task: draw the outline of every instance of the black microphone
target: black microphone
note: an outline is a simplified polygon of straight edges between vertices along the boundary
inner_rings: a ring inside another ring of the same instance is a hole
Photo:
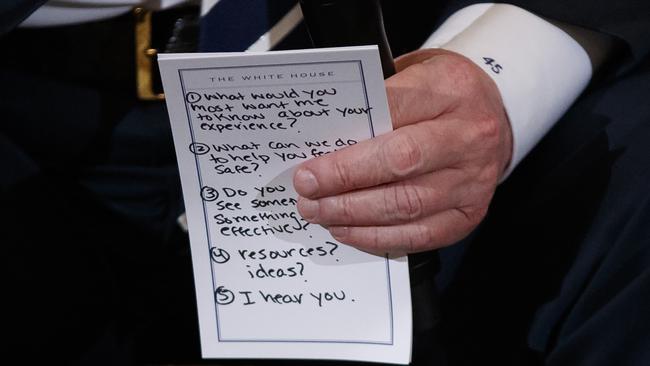
[[[314,47],[334,47],[343,46],[378,45],[384,77],[387,78],[396,72],[391,52],[384,28],[381,6],[379,0],[299,0],[309,33]],[[436,327],[440,319],[439,298],[434,278],[439,268],[439,257],[437,251],[429,251],[409,255],[409,264],[413,317],[413,360],[425,364],[440,357],[439,351],[432,346],[437,336]]]
[[[301,7],[312,42],[315,47],[332,47],[370,45],[378,45],[384,78],[387,78],[395,73],[395,68],[392,55],[384,28],[381,7],[378,0],[300,0]]]

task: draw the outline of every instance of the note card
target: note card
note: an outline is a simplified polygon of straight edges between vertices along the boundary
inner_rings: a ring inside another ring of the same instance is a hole
[[[186,54],[162,54],[159,60],[176,149],[186,207],[196,287],[202,351],[204,358],[248,358],[352,360],[406,364],[411,360],[411,310],[407,258],[389,258],[368,254],[338,242],[322,227],[308,223],[297,213],[292,178],[295,167],[302,162],[349,146],[392,130],[378,53],[375,46],[330,49],[252,53]]]

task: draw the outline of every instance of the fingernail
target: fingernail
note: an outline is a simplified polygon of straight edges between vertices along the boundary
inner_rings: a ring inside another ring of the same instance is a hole
[[[349,230],[349,228],[345,226],[335,226],[329,228],[329,231],[333,238],[339,241],[343,241],[347,235]]]
[[[317,193],[319,187],[316,178],[312,172],[305,168],[301,168],[295,173],[294,180],[294,187],[298,194],[302,196],[311,196]]]
[[[313,223],[317,223],[317,218],[319,211],[319,202],[316,200],[311,200],[301,197],[299,197],[297,205],[298,210],[300,214],[303,218],[309,222]]]

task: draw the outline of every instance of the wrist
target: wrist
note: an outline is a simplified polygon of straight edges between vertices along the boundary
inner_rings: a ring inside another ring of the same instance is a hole
[[[516,166],[566,111],[588,84],[592,71],[590,60],[584,49],[565,32],[548,22],[520,8],[505,4],[478,4],[466,8],[451,16],[425,43],[424,47],[439,47],[459,53],[473,61],[495,82],[501,95],[512,130],[512,154],[509,165],[502,179],[506,178]]]

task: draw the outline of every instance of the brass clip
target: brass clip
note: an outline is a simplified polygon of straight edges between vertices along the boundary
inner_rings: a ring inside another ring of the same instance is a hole
[[[153,64],[157,59],[157,50],[151,46],[152,31],[151,12],[141,7],[134,8],[135,22],[135,53],[137,94],[139,99],[149,101],[164,100],[165,97],[163,93],[155,93],[153,88],[154,72]]]

